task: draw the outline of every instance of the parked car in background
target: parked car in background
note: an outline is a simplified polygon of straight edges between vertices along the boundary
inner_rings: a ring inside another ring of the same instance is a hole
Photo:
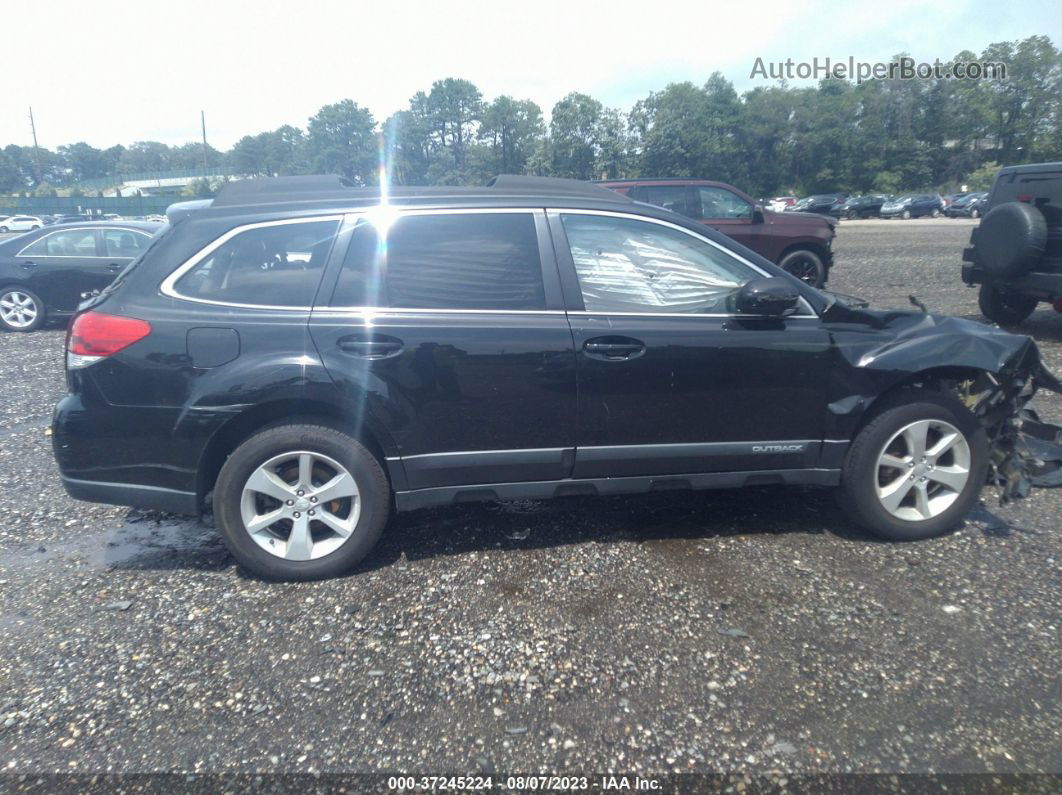
[[[826,215],[832,215],[834,210],[846,201],[848,195],[841,193],[834,193],[830,194],[819,194],[810,196],[805,199],[799,209],[795,205],[789,210]]]
[[[55,223],[60,224],[81,223],[93,220],[93,216],[86,214],[61,214],[56,217]]]
[[[989,192],[975,192],[966,194],[961,198],[955,201],[944,210],[946,216],[954,218],[960,217],[977,218],[983,213],[983,206]]]
[[[103,289],[146,247],[160,224],[89,222],[81,224],[59,225],[45,227],[0,243],[0,328],[11,331],[28,332],[40,327],[48,317],[60,317],[74,313],[84,294]]]
[[[783,212],[789,207],[793,206],[797,201],[797,197],[793,196],[779,196],[771,199],[767,204],[767,208],[774,212]]]
[[[943,211],[943,199],[937,194],[909,194],[884,203],[881,208],[880,215],[885,218],[901,218],[905,219],[929,216],[935,218],[940,216]]]
[[[635,200],[657,205],[716,229],[812,285],[821,286],[827,281],[833,260],[832,244],[836,233],[834,220],[823,217],[796,213],[779,213],[764,209],[745,193],[727,183],[689,178],[668,179],[609,180],[595,183]]]
[[[1043,301],[1062,313],[1062,162],[1005,167],[999,172],[983,205],[983,217],[971,233],[970,246],[963,251],[962,281],[971,286],[979,285],[979,306],[985,317],[1002,325],[1015,325],[1025,320]]]
[[[0,233],[17,232],[24,232],[39,229],[45,225],[43,219],[37,216],[15,215],[0,223]]]
[[[883,538],[909,541],[939,535],[960,523],[979,498],[990,464],[1011,440],[1004,433],[1035,389],[1042,366],[1031,340],[971,321],[908,312],[860,310],[814,289],[702,223],[585,183],[530,177],[500,177],[484,188],[395,188],[385,206],[380,190],[306,177],[230,182],[208,206],[188,210],[115,285],[83,304],[67,336],[67,390],[52,419],[52,442],[63,486],[78,499],[198,515],[209,497],[222,538],[239,564],[258,576],[290,581],[346,574],[371,552],[393,512],[479,500],[521,500],[772,484],[835,487],[853,520]]]
[[[830,213],[836,217],[852,219],[878,217],[880,213],[882,205],[887,201],[887,197],[880,195],[865,195],[863,196],[850,197],[842,203],[834,205]]]

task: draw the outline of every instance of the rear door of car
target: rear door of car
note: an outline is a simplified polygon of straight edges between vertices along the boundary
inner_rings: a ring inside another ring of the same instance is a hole
[[[737,471],[802,470],[816,467],[822,446],[831,351],[830,337],[808,305],[789,318],[740,317],[729,310],[728,298],[741,283],[765,274],[724,248],[682,227],[657,219],[604,211],[550,210],[549,217],[574,338],[578,371],[578,432],[575,477],[607,477]]]
[[[40,297],[49,311],[69,312],[74,310],[81,301],[81,294],[93,289],[96,281],[94,273],[103,267],[99,249],[99,231],[92,228],[67,227],[46,233],[22,249],[16,257],[17,267],[27,274],[26,285]]]
[[[570,475],[574,460],[576,388],[574,352],[544,214],[540,208],[420,210],[350,214],[340,241],[345,253],[331,280],[324,284],[310,322],[312,337],[329,372],[349,402],[366,404],[385,427],[399,454],[390,463],[399,467],[406,482],[395,487],[410,489],[561,479]]]

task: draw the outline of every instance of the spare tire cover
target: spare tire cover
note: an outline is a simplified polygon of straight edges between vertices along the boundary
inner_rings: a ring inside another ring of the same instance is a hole
[[[1024,274],[1034,267],[1043,255],[1047,239],[1047,223],[1041,211],[1028,203],[1008,202],[993,208],[983,216],[976,234],[975,253],[976,264],[997,277],[1016,277]]]

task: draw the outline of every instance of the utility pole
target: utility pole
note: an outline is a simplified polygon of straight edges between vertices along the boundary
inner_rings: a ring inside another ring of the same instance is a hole
[[[31,124],[31,128],[34,150],[34,159],[36,167],[36,176],[38,183],[41,178],[41,171],[39,150],[32,107],[31,105],[29,108],[29,119]]]
[[[204,171],[208,170],[208,148],[205,123],[205,111],[201,110],[202,142],[203,140],[203,165]]]

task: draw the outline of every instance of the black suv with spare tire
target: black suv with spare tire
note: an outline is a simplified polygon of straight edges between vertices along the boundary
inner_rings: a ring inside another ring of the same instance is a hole
[[[984,206],[980,225],[972,231],[970,245],[963,253],[962,280],[970,286],[980,285],[979,306],[986,317],[1002,325],[1015,325],[1026,319],[1041,302],[1051,304],[1056,311],[1062,312],[1062,162],[1005,167],[999,172]]]
[[[712,228],[603,188],[569,180],[502,176],[479,188],[355,188],[332,176],[230,182],[214,200],[170,208],[170,226],[104,291],[81,306],[67,339],[68,393],[56,407],[52,440],[63,483],[74,498],[195,514],[208,505],[235,559],[262,577],[315,579],[351,570],[380,537],[392,512],[462,502],[782,484],[836,487],[852,517],[877,535],[910,541],[955,527],[976,502],[989,473],[1021,475],[1016,443],[1019,411],[1039,385],[1058,389],[1031,339],[968,321],[909,312],[874,312],[821,292]]]

